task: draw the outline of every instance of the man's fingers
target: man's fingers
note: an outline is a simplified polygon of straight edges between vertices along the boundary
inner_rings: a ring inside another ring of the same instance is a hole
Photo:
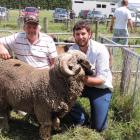
[[[0,54],[0,58],[4,59],[7,60],[5,59],[10,59],[12,57],[8,54]]]

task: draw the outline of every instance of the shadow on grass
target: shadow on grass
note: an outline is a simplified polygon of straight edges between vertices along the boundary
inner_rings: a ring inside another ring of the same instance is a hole
[[[39,127],[35,126],[36,125],[31,124],[28,122],[23,120],[11,119],[9,121],[10,128],[9,132],[3,132],[2,135],[7,138],[15,140],[37,140],[41,139],[39,137]]]
[[[39,136],[39,126],[35,117],[36,116],[27,115],[23,117],[18,116],[16,113],[14,113],[10,116],[12,116],[9,121],[10,130],[7,132],[2,132],[2,140],[41,140]],[[52,134],[52,136],[60,133],[63,134],[68,130],[71,128],[74,128],[75,124],[73,121],[73,120],[70,114],[69,113],[62,119],[61,120],[61,130],[59,131],[52,130],[51,136]],[[88,126],[89,124],[88,120],[84,125]],[[87,120],[89,119],[87,116]]]
[[[33,121],[29,120],[32,118],[23,118],[21,119],[13,118],[14,117],[10,118],[9,123],[10,129],[7,133],[7,131],[2,131],[1,136],[2,140],[41,140],[39,136],[39,126],[38,126],[36,121],[32,117]],[[52,136],[60,133],[65,133],[69,128],[73,126],[72,124],[66,121],[62,121],[61,130],[59,131],[52,130],[51,134]],[[68,120],[67,118],[66,120]]]

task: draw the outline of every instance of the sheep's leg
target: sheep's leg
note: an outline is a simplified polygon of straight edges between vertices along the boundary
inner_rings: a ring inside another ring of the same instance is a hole
[[[56,116],[53,120],[53,126],[56,131],[60,131],[61,130],[60,125],[60,119],[57,117]]]
[[[7,113],[8,112],[2,111],[0,109],[0,130],[3,131],[9,131],[9,126],[8,121],[9,117]]]
[[[9,116],[10,112],[9,114],[10,111],[10,107],[6,104],[6,101],[2,98],[0,98],[0,130],[9,131],[9,123],[8,125]]]
[[[60,121],[59,117],[61,117],[61,118],[67,113],[69,108],[67,104],[64,102],[60,102],[60,105],[58,107],[59,112],[57,112],[57,114],[53,120],[53,126],[56,131],[60,131],[61,130],[60,125]]]
[[[50,109],[46,110],[46,105],[45,107],[42,105],[38,105],[36,106],[35,107],[35,114],[40,125],[39,134],[40,132],[40,137],[44,140],[50,140],[51,136],[51,132],[52,122],[52,115],[49,110],[49,113],[48,110]]]
[[[50,140],[51,138],[51,125],[47,124],[43,124],[45,123],[41,124],[40,129],[39,128],[40,135],[43,140]]]

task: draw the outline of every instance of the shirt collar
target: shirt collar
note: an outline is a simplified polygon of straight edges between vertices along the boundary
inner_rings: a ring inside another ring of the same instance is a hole
[[[33,42],[35,43],[31,44],[27,38],[26,33],[25,34],[25,39],[27,39],[27,42],[32,45],[37,44],[40,40],[42,36],[41,32],[39,32],[39,35],[37,40]]]

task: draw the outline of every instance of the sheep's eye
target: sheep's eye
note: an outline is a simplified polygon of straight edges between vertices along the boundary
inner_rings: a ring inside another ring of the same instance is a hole
[[[16,63],[16,64],[13,65],[15,66],[21,66],[21,64],[20,63]]]
[[[71,71],[73,67],[71,66],[69,66],[69,68]]]

